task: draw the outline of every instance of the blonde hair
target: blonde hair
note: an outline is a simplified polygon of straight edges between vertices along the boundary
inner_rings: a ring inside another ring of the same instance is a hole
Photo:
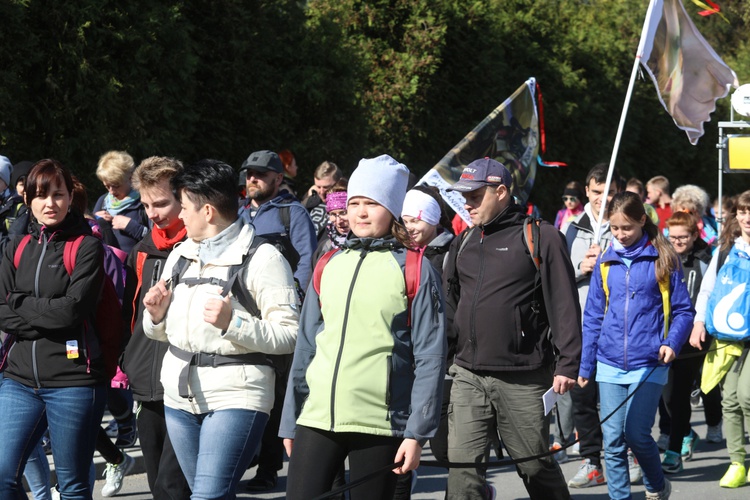
[[[173,158],[167,157],[152,156],[143,160],[133,173],[132,180],[132,185],[134,189],[139,190],[156,186],[164,179],[170,180],[183,170],[183,164],[178,160]]]
[[[666,195],[670,195],[670,187],[669,180],[664,176],[656,176],[647,181],[647,186],[651,185],[656,187],[662,191]]]
[[[108,183],[117,184],[129,180],[132,174],[134,167],[134,160],[127,152],[121,151],[109,151],[100,157],[96,171],[96,175],[99,180],[104,183]]]

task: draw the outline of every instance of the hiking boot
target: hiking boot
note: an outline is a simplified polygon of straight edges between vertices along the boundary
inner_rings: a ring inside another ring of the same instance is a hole
[[[101,494],[104,497],[111,497],[116,495],[121,490],[123,483],[123,478],[128,474],[135,464],[135,460],[124,452],[122,452],[123,460],[120,464],[107,463],[103,476],[105,477],[105,484],[102,489]]]
[[[664,457],[661,463],[662,468],[665,473],[670,474],[678,473],[683,471],[683,465],[681,456],[676,452],[669,450],[665,452]]]
[[[642,470],[634,454],[631,450],[628,450],[628,466],[630,483],[633,484],[639,483],[642,479],[643,475]]]
[[[565,449],[563,449],[561,445],[555,441],[551,447],[550,446],[550,451],[555,451],[553,456],[556,461],[561,464],[568,461],[568,457]]]
[[[662,490],[658,492],[650,492],[646,491],[646,500],[666,500],[670,498],[671,492],[671,485],[670,481],[666,478],[664,478],[664,486]]]
[[[592,464],[590,459],[584,459],[581,464],[575,476],[568,482],[568,486],[572,488],[583,488],[604,483],[605,479],[601,465],[596,465]]]
[[[726,488],[737,488],[746,484],[748,480],[746,476],[746,470],[743,464],[733,461],[727,471],[720,481],[720,486]]]
[[[263,492],[273,490],[276,486],[278,477],[276,472],[268,472],[264,470],[258,469],[254,478],[248,481],[246,488],[248,491],[257,492]]]
[[[656,442],[658,448],[660,452],[663,452],[667,450],[669,445],[669,435],[665,434],[661,434]]]
[[[707,426],[707,430],[706,434],[705,441],[709,443],[722,443],[723,439],[722,427],[721,422],[717,425],[713,426]]]
[[[683,438],[681,453],[681,456],[684,461],[688,461],[692,459],[693,455],[694,448],[698,440],[698,435],[695,431],[691,429],[689,434]]]

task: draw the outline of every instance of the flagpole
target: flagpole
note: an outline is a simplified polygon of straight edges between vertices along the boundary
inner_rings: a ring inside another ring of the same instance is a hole
[[[605,184],[603,198],[599,213],[599,219],[596,221],[594,243],[598,245],[601,232],[601,229],[607,204],[607,200],[620,143],[629,106],[632,96],[634,86],[643,52],[643,46],[647,36],[647,31],[656,4],[658,0],[650,0],[636,56],[634,62],[619,124]]]

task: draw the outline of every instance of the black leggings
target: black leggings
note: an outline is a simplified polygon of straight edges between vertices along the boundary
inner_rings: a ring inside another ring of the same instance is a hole
[[[350,481],[354,481],[394,462],[396,453],[402,441],[401,438],[371,435],[359,433],[336,433],[302,426],[298,426],[289,465],[287,484],[287,500],[307,500],[330,491],[337,472],[348,456],[350,469]],[[389,500],[393,497],[396,481],[396,474],[390,471],[349,491],[351,500]]]

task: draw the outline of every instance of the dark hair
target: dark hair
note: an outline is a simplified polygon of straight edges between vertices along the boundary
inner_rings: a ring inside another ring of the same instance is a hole
[[[432,197],[437,202],[440,209],[440,218],[439,223],[442,228],[452,234],[454,234],[452,224],[447,212],[446,205],[437,187],[429,185],[417,185],[410,189],[422,192]]]
[[[25,190],[24,197],[27,205],[31,206],[31,201],[38,196],[45,197],[53,182],[62,182],[70,195],[73,194],[74,184],[70,170],[57,160],[51,159],[43,159],[34,164],[29,173],[25,182]]]
[[[213,206],[223,218],[234,221],[237,216],[239,204],[236,194],[236,174],[233,168],[222,161],[211,159],[204,159],[192,164],[188,165],[171,180],[172,189],[179,194],[185,192],[186,196],[194,203],[198,205],[208,204]]]
[[[76,176],[72,176],[74,185],[72,195],[71,206],[77,210],[82,214],[86,214],[88,210],[88,200],[87,191],[85,186]]]
[[[736,217],[737,210],[750,210],[750,190],[744,192],[737,196],[734,205],[728,214],[721,213],[727,222],[722,227],[720,242],[720,251],[727,251],[731,249],[737,237],[741,236],[741,230]]]
[[[626,191],[615,194],[608,208],[608,217],[611,222],[611,218],[614,214],[621,213],[631,220],[636,221],[645,220],[643,230],[647,235],[652,244],[656,249],[658,253],[658,259],[656,263],[656,278],[660,281],[667,277],[675,270],[679,267],[679,258],[672,246],[659,230],[658,228],[646,213],[644,204],[639,195],[630,191]]]
[[[346,192],[348,185],[348,179],[345,177],[341,177],[335,184],[326,191],[326,195],[336,192]]]
[[[606,182],[609,166],[605,163],[599,163],[590,169],[586,177],[585,186],[588,187],[592,178],[597,184],[602,184]],[[624,183],[616,168],[614,169],[611,181],[611,184],[615,186],[617,192],[622,191]]]

